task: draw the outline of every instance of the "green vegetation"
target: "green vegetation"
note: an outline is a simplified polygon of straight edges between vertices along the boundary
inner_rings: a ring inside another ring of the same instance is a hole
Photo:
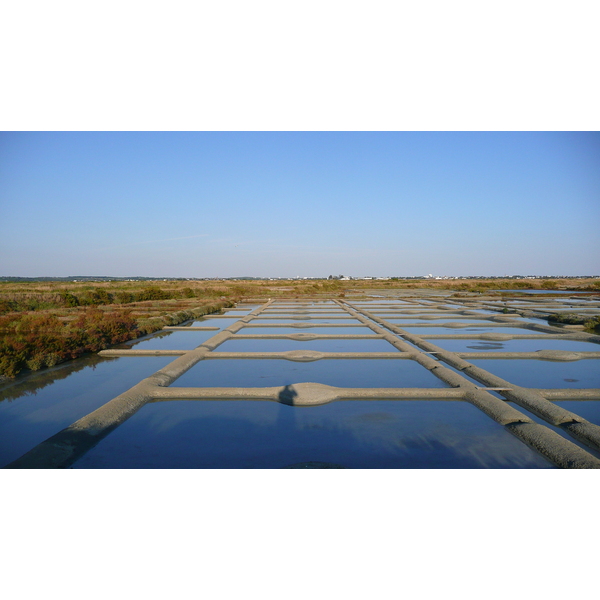
[[[582,325],[591,332],[600,332],[600,316],[595,317],[583,316],[575,314],[555,314],[557,313],[549,315],[548,320],[549,323],[554,323],[576,325]]]
[[[55,316],[46,314],[36,315],[15,315],[0,317],[0,329],[3,334],[0,340],[0,373],[6,377],[13,377],[25,368],[35,371],[47,366],[53,366],[62,361],[75,358],[87,352],[94,352],[129,339],[136,328],[136,321],[128,313],[105,313],[97,309],[90,309],[66,325]]]
[[[34,371],[76,358],[86,353],[98,351],[119,343],[158,331],[166,325],[175,325],[217,311],[234,303],[228,302],[222,302],[158,316],[135,319],[129,310],[106,312],[95,307],[88,308],[73,319],[66,322],[53,314],[24,314],[14,313],[0,317],[0,377],[13,378],[25,368]]]
[[[3,282],[0,288],[0,378],[13,378],[24,369],[35,371],[160,330],[166,325],[175,325],[233,305],[238,300],[239,286],[214,283],[203,285],[177,281],[156,283],[147,281],[86,283],[44,282]]]

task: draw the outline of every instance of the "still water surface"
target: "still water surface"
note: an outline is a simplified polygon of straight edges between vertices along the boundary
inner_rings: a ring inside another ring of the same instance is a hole
[[[439,388],[448,386],[422,366],[412,360],[396,359],[340,359],[322,360],[304,363],[278,359],[215,359],[201,361],[175,381],[171,387],[261,387],[284,386],[304,382],[313,382],[342,387],[425,387]]]
[[[315,334],[323,334],[344,335],[348,334],[355,335],[375,335],[375,332],[367,327],[308,327],[298,328],[281,326],[283,327],[244,327],[235,334],[240,337],[247,335],[295,334],[305,332]]]
[[[543,332],[535,331],[524,328],[510,327],[472,327],[462,328],[440,327],[424,327],[403,325],[399,325],[400,329],[405,329],[407,333],[412,333],[418,335],[430,335],[443,334],[458,335],[488,333],[496,333],[516,335],[538,335],[542,339],[547,335]]]
[[[382,339],[329,339],[301,341],[281,339],[230,339],[219,346],[214,352],[281,352],[297,350],[312,350],[324,352],[396,352],[397,350],[393,345]]]
[[[497,341],[458,339],[430,339],[429,342],[433,343],[442,348],[455,352],[472,352],[476,351],[489,352],[534,352],[545,349],[552,350],[559,350],[577,352],[600,352],[600,344],[582,341],[548,339],[543,336],[539,336],[542,340],[532,339]]]
[[[112,359],[103,359],[93,356],[72,361],[54,369],[17,379],[12,385],[0,388],[0,466],[4,466],[22,455],[36,445],[107,402],[172,361],[174,357],[128,357]]]
[[[597,359],[580,360],[569,362],[517,359],[470,359],[469,362],[519,386],[545,389],[554,388],[574,388],[578,389],[593,388],[600,388],[600,372]]]
[[[550,464],[473,406],[455,401],[340,401],[317,407],[292,407],[271,401],[173,401],[148,404],[113,432],[75,464],[73,468],[283,468],[308,462],[328,463],[343,468],[553,468]]]

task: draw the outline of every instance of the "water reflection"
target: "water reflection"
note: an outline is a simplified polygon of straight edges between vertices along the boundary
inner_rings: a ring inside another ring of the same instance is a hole
[[[44,369],[38,372],[31,373],[25,372],[21,374],[13,380],[5,381],[3,385],[0,385],[0,403],[4,401],[9,401],[25,396],[37,395],[37,392],[52,384],[84,369],[89,368],[93,368],[100,363],[114,361],[116,358],[106,358],[94,354],[82,357],[76,360],[69,361],[52,368]]]
[[[362,339],[326,339],[301,341],[281,339],[235,339],[225,341],[214,352],[282,352],[292,350],[312,350],[326,352],[396,352],[397,350],[394,346],[385,340],[381,339],[366,340]]]
[[[597,359],[592,359],[569,362],[538,360],[514,359],[469,359],[470,362],[510,382],[520,386],[546,389],[555,388],[600,388],[600,372]]]
[[[538,336],[542,339],[530,339],[498,341],[471,340],[465,339],[435,339],[427,340],[445,349],[456,352],[482,351],[491,352],[534,352],[545,349],[550,350],[559,350],[577,352],[596,352],[600,351],[600,344],[590,342],[569,340],[549,339],[544,336]]]
[[[323,335],[323,334],[344,335],[348,334],[355,335],[375,335],[375,332],[367,327],[304,327],[300,328],[279,326],[281,327],[244,327],[235,334],[241,337],[245,335],[265,335],[280,334],[278,335],[288,334],[309,333]]]
[[[82,358],[54,369],[27,377],[0,391],[0,396],[4,401],[0,403],[0,467],[5,465],[83,416],[91,412],[172,361],[174,357],[133,357],[108,359],[91,356]]]
[[[448,386],[415,361],[399,359],[325,359],[312,362],[297,362],[279,359],[221,359],[201,361],[175,381],[172,387],[261,387],[284,386],[304,382],[312,382],[341,387],[428,387],[439,388]]]
[[[308,408],[299,408],[268,402],[233,401],[227,402],[209,401],[195,402],[176,401],[148,404],[75,464],[73,468],[282,468],[306,462],[332,463],[347,468],[550,468],[550,464],[475,408],[467,404],[453,401],[349,401]]]
[[[405,324],[397,324],[401,329],[405,329],[407,333],[412,333],[418,335],[428,335],[445,334],[456,335],[488,333],[495,333],[517,335],[538,335],[542,339],[546,334],[542,332],[514,327],[470,327],[462,328],[440,327],[426,327],[412,326]]]
[[[118,346],[122,348],[131,348],[149,350],[147,349],[158,350],[190,350],[195,348],[215,335],[220,332],[216,330],[208,331],[197,331],[192,330],[188,331],[181,331],[163,332],[141,341],[132,342]]]

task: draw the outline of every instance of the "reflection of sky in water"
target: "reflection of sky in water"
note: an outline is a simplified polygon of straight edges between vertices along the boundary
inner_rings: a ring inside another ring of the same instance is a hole
[[[408,334],[412,333],[418,335],[433,335],[440,334],[461,335],[468,334],[495,333],[521,335],[540,335],[540,337],[544,337],[546,333],[521,328],[505,327],[471,327],[461,328],[439,327],[417,327],[399,325],[401,329],[405,329]]]
[[[311,302],[303,303],[305,302],[289,303],[274,303],[270,304],[268,308],[287,309],[301,310],[309,308],[328,308],[326,309],[334,308],[336,309],[340,307],[335,303],[330,301],[324,301],[320,302]]]
[[[74,363],[85,363],[86,358],[66,364],[53,372],[57,378],[44,387],[35,389],[35,381],[48,381],[52,373],[45,371],[32,375],[19,384],[25,394],[28,385],[32,395],[23,395],[18,399],[0,401],[0,467],[22,455],[36,445],[102,405],[169,363],[176,357],[128,357],[106,360],[73,372],[63,379],[57,379],[73,368]],[[7,388],[5,393],[9,392],[11,388]]]
[[[445,387],[448,386],[415,361],[402,359],[324,359],[312,362],[297,362],[280,359],[211,359],[201,361],[175,381],[173,386],[182,387],[263,387],[282,386],[304,382],[312,382],[341,387]]]
[[[255,335],[288,334],[309,333],[313,334],[354,335],[376,335],[374,331],[366,327],[305,327],[299,328],[283,327],[244,327],[235,334],[240,336],[247,335]]]
[[[357,307],[366,309],[375,308],[381,305],[385,305],[385,307],[392,307],[395,305],[404,308],[415,306],[416,307],[421,305],[405,301],[397,300],[381,300],[373,302],[358,302],[350,301],[351,305]]]
[[[469,362],[519,386],[547,389],[552,388],[600,388],[600,383],[599,359],[588,359],[568,362],[528,359],[469,359]]]
[[[336,339],[314,340],[301,341],[281,339],[248,339],[246,340],[229,340],[220,345],[214,352],[283,352],[291,350],[314,350],[324,352],[396,352],[397,350],[393,345],[382,339],[367,340],[361,339],[351,340]]]
[[[200,319],[193,322],[191,326],[214,327],[225,328],[241,319],[243,317],[231,318],[224,318],[220,318]],[[218,332],[214,331],[213,334]]]
[[[477,351],[490,352],[533,352],[544,349],[580,352],[600,352],[600,344],[582,341],[548,339],[543,335],[541,340],[531,339],[500,341],[457,339],[453,340],[447,339],[433,339],[427,340],[445,349],[457,352],[473,352]]]
[[[182,331],[164,332],[139,342],[135,343],[122,344],[118,347],[151,350],[149,349],[173,350],[189,350],[195,348],[210,338],[219,333],[216,329],[212,331]]]
[[[346,468],[549,468],[553,466],[474,407],[463,402],[443,401],[340,401],[317,407],[292,407],[266,401],[172,401],[149,404],[114,431],[75,464],[73,468],[279,468],[310,461],[336,464]]]
[[[248,314],[259,307],[261,305],[253,305],[251,306],[239,306],[228,308],[223,309],[223,312],[228,315],[236,314],[243,315]]]
[[[299,315],[293,318],[290,316],[264,319],[260,318],[253,319],[252,323],[276,324],[279,323],[299,323],[326,324],[338,324],[342,325],[351,323],[360,324],[358,320],[350,318],[337,319],[321,318],[316,319],[306,316]]]
[[[455,317],[451,315],[441,315],[443,319],[425,319],[416,317],[397,318],[399,317],[387,318],[384,319],[391,322],[399,322],[406,323],[410,322],[423,323],[437,323],[441,324],[451,322],[471,324],[475,326],[479,325],[487,326],[494,325],[494,322],[487,320],[469,319],[467,318]]]
[[[471,324],[474,326],[487,326],[494,325],[494,322],[487,320],[468,319],[456,317],[451,315],[443,315],[443,318],[439,319],[430,319],[417,316],[393,317],[377,315],[387,321],[402,326],[412,324],[410,323],[421,324],[437,324],[442,325],[449,322]]]
[[[329,309],[325,310],[321,310],[297,309],[277,309],[267,309],[258,315],[262,317],[272,316],[276,317],[311,316],[315,317],[326,316],[348,316],[348,312],[341,310],[333,310]]]

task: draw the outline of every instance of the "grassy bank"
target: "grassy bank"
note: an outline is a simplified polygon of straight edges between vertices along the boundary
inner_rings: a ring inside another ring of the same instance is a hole
[[[0,317],[0,377],[11,379],[25,369],[36,371],[93,352],[158,331],[166,325],[174,325],[215,312],[234,304],[230,301],[219,301],[159,315],[152,314],[135,319],[130,308],[102,310],[97,307],[86,308],[70,318],[60,317],[47,310],[42,313],[25,313],[13,312]]]

